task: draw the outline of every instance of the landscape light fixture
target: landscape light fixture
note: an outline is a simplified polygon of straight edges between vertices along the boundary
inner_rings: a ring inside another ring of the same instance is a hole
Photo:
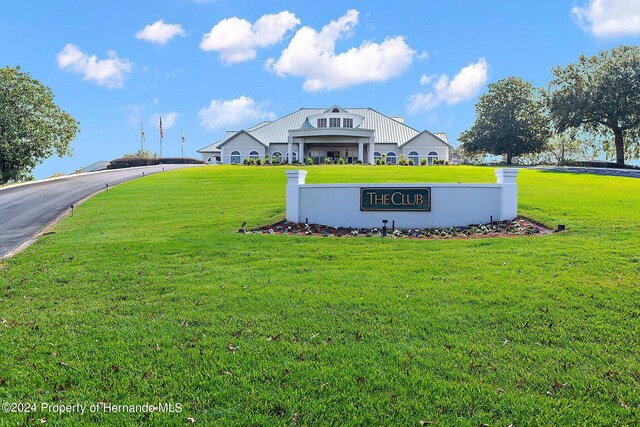
[[[71,212],[71,216],[74,216],[74,204],[71,204],[70,206]]]
[[[382,236],[385,237],[387,236],[387,228],[388,220],[384,219],[382,220],[383,224],[382,231]]]
[[[556,231],[558,232],[565,231],[566,227],[565,228],[565,224],[558,224],[557,229]]]
[[[107,182],[106,186],[106,190],[107,192],[109,188],[109,184]]]

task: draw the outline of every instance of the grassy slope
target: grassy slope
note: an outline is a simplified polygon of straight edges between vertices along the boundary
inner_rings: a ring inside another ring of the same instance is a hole
[[[155,175],[113,188],[82,205],[50,235],[2,267],[0,282],[0,401],[139,404],[147,402],[181,401],[186,409],[179,415],[74,415],[34,414],[59,425],[106,422],[124,424],[184,424],[189,416],[200,423],[291,425],[295,413],[300,425],[418,425],[420,420],[438,421],[438,425],[634,425],[640,422],[640,238],[640,180],[522,170],[520,178],[520,213],[552,226],[564,222],[570,231],[552,236],[464,241],[435,241],[314,238],[236,234],[242,221],[250,226],[273,222],[284,217],[284,168],[209,167]],[[462,167],[311,167],[307,182],[443,181],[494,182],[493,169]],[[22,422],[27,416],[0,414],[0,424]]]

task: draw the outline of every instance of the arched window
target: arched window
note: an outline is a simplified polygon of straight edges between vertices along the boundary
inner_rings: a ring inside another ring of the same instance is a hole
[[[237,164],[241,163],[241,156],[239,151],[233,151],[231,154],[230,163],[237,163]]]
[[[276,162],[280,163],[282,159],[282,153],[277,151],[272,154],[272,161],[276,161]]]
[[[212,157],[210,157],[207,159],[207,163],[208,161],[209,163],[212,161]]]
[[[378,160],[381,160],[381,153],[376,151],[375,153],[374,151],[374,162],[376,162],[376,164]]]
[[[432,152],[429,152],[427,158],[429,166],[430,164],[431,166],[434,162],[434,160],[438,160],[438,153],[434,151],[430,151]]]
[[[260,157],[259,153],[256,151],[251,151],[249,154],[249,158],[254,160],[258,160]]]
[[[292,154],[293,159],[292,162],[296,162],[297,160],[297,152],[295,151],[293,151]],[[286,157],[287,163],[288,161],[288,152]]]
[[[386,154],[386,158],[387,164],[389,164],[393,165],[397,164],[397,156],[395,152],[389,152]]]
[[[332,111],[332,113],[338,113],[341,111],[337,108],[334,108]]]
[[[411,160],[415,165],[419,165],[420,161],[420,159],[419,154],[415,151],[411,151],[408,156],[408,160]]]

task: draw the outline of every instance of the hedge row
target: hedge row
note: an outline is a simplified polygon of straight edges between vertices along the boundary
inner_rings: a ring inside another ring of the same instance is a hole
[[[584,161],[566,160],[559,165],[564,166],[580,167],[595,168],[610,168],[633,169],[640,169],[636,166],[628,165],[622,165],[614,162],[598,161]]]
[[[107,168],[111,169],[128,168],[133,167],[154,165],[163,164],[202,164],[206,162],[198,159],[177,157],[175,158],[152,158],[130,157],[122,157],[124,158],[113,159]]]

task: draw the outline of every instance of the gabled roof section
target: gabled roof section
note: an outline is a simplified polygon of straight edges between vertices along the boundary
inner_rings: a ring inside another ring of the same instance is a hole
[[[225,145],[229,142],[241,135],[244,134],[248,135],[250,137],[260,144],[266,147],[267,145],[258,139],[250,133],[244,130],[243,130],[236,132],[234,135],[217,145],[217,148],[220,148]]]
[[[427,134],[432,136],[446,145],[451,148],[453,148],[448,142],[448,140],[446,136],[447,135],[443,133],[437,134],[431,133],[431,132],[427,130],[423,130],[425,131],[419,133],[412,138],[408,140],[401,144],[399,145],[402,146],[410,142],[414,139],[423,134]],[[444,139],[441,137],[437,135],[444,135]]]
[[[348,111],[337,105],[335,105],[330,108],[324,111],[323,113],[349,113]]]
[[[447,133],[437,132],[439,133],[434,133],[434,135],[442,140],[448,144],[449,144],[448,138],[446,134]]]

